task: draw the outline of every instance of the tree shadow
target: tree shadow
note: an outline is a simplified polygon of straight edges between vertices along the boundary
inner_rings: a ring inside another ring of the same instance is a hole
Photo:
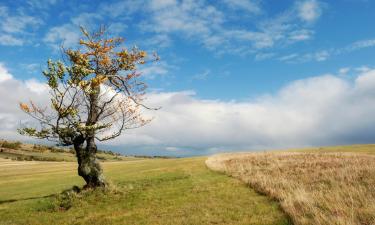
[[[36,197],[22,198],[16,199],[0,200],[0,205],[3,204],[10,203],[14,202],[27,200],[42,199],[52,197],[57,195],[55,194],[51,194],[49,195],[48,195]]]

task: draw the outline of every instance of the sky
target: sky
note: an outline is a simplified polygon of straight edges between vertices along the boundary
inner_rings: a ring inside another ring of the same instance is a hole
[[[115,0],[109,1],[75,0],[1,0],[0,5],[0,131],[0,138],[33,142],[41,142],[17,135],[16,128],[31,120],[18,109],[18,102],[31,99],[42,104],[49,105],[48,93],[41,72],[46,66],[47,59],[60,59],[62,46],[67,49],[76,47],[80,36],[79,25],[94,30],[104,24],[112,35],[125,37],[127,47],[136,46],[149,52],[157,52],[161,59],[140,69],[149,86],[147,104],[162,107],[157,112],[146,112],[147,116],[154,118],[150,124],[140,129],[127,131],[115,140],[100,144],[100,148],[113,150],[126,154],[162,155],[185,156],[213,154],[217,152],[255,150],[366,143],[375,143],[375,30],[373,26],[375,1],[367,0],[285,0],[281,1],[259,0]]]

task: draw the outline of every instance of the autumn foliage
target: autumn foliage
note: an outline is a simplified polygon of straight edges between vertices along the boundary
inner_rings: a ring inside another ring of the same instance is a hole
[[[20,133],[40,138],[57,139],[61,144],[70,145],[75,136],[81,134],[86,134],[89,130],[107,134],[96,138],[100,140],[107,140],[118,136],[123,130],[142,126],[150,121],[143,118],[140,113],[140,108],[147,108],[142,103],[147,85],[137,79],[142,75],[136,71],[138,65],[147,63],[147,53],[135,47],[130,49],[120,48],[124,38],[105,38],[106,33],[103,28],[94,34],[90,34],[82,28],[83,39],[79,41],[80,48],[76,50],[71,49],[63,50],[65,62],[48,60],[48,68],[43,73],[47,80],[51,95],[51,105],[49,109],[36,106],[32,101],[28,104],[20,102],[20,108],[41,122],[41,129],[31,128],[21,128]],[[98,111],[94,118],[90,118],[90,111]],[[97,96],[97,105],[91,101],[93,96]],[[150,60],[158,60],[156,55]],[[109,130],[113,133],[103,132]]]

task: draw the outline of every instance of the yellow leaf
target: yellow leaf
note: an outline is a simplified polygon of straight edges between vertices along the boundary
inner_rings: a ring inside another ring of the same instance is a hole
[[[30,109],[27,104],[23,103],[20,103],[20,107],[22,111],[23,110],[25,112],[29,113],[30,111]]]

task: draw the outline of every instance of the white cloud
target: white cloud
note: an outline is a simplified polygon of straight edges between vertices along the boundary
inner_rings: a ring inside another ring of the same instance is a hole
[[[64,25],[51,28],[48,32],[43,39],[43,41],[51,46],[56,49],[57,49],[62,45],[65,47],[72,47],[78,44],[78,42],[80,37],[80,33],[79,27],[71,24],[64,24]]]
[[[298,5],[298,9],[299,17],[304,21],[309,22],[313,22],[317,20],[321,15],[322,11],[321,7],[318,1],[316,0],[306,0],[304,1],[299,3]]]
[[[341,75],[345,75],[352,69],[348,67],[343,67],[345,68],[340,68],[339,70],[339,74]]]
[[[375,119],[372,115],[375,111],[375,70],[358,76],[354,82],[332,75],[324,75],[293,82],[283,88],[275,95],[244,102],[231,102],[199,99],[191,92],[156,93],[149,96],[150,105],[159,105],[163,108],[154,114],[155,120],[146,127],[132,131],[122,138],[117,140],[116,144],[129,144],[133,146],[142,146],[141,142],[137,143],[131,140],[135,135],[149,140],[148,144],[155,147],[164,146],[172,146],[188,150],[205,151],[212,148],[224,150],[237,150],[292,147],[370,142],[375,138]]]
[[[0,63],[0,83],[11,79],[13,78],[12,76],[5,67],[4,64]]]
[[[35,79],[31,79],[26,81],[25,82],[25,86],[31,91],[39,94],[43,94],[47,93],[48,89],[48,86],[44,83],[42,83],[38,81]]]
[[[159,154],[202,154],[225,150],[242,150],[272,148],[299,147],[304,146],[361,143],[373,142],[375,133],[375,70],[371,69],[357,75],[354,80],[332,75],[323,75],[292,82],[281,89],[274,95],[268,95],[243,102],[199,99],[193,92],[166,92],[152,93],[148,95],[148,105],[162,108],[158,111],[147,111],[147,115],[156,117],[150,124],[142,128],[128,131],[121,137],[107,144],[109,147],[124,145],[129,149],[134,149],[133,153],[157,150]],[[43,105],[50,105],[47,89],[39,88],[44,85],[35,80],[25,82],[14,79],[5,68],[1,65],[0,78],[5,73],[7,78],[0,83],[0,96],[8,96],[0,102],[0,138],[22,138],[15,133],[20,121],[31,121],[18,107],[18,102],[26,102],[30,98]]]
[[[371,93],[373,96],[375,93],[375,78],[374,80],[375,74],[375,70],[370,70],[365,72],[361,75],[361,76],[357,78],[355,82],[356,86],[358,92],[367,93]]]
[[[35,100],[35,103],[48,106],[50,102],[48,98],[48,93],[46,88],[44,88],[45,85],[36,81],[37,80],[22,81],[15,79],[6,69],[3,64],[0,64],[0,96],[6,96],[0,103],[0,122],[2,125],[0,128],[0,137],[3,138],[15,140],[32,140],[18,135],[16,130],[19,126],[21,121],[31,121],[29,117],[19,109],[19,102],[28,102],[31,100]]]

